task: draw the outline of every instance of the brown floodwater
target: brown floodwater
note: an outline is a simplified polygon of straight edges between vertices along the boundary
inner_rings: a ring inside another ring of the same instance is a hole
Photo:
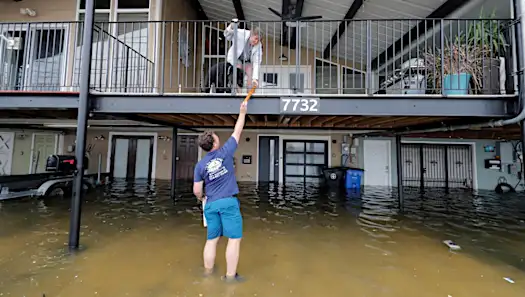
[[[205,235],[200,208],[191,194],[191,184],[181,184],[176,201],[169,198],[169,183],[137,184],[116,183],[89,195],[83,206],[81,250],[73,255],[67,252],[69,199],[49,198],[42,200],[27,199],[0,203],[0,296],[50,297],[119,296],[162,297],[250,296],[269,297],[293,296],[308,297],[338,296],[441,297],[525,296],[525,198],[521,195],[498,196],[491,192],[475,194],[457,192],[449,195],[436,190],[425,193],[406,192],[403,212],[399,211],[396,195],[392,189],[366,188],[361,197],[323,191],[315,187],[241,184],[240,198],[245,223],[239,271],[247,280],[240,284],[225,284],[219,278],[225,271],[225,240],[220,241],[217,257],[218,274],[210,278],[202,278],[202,251]],[[448,239],[453,240],[463,248],[459,251],[450,251],[442,242]]]

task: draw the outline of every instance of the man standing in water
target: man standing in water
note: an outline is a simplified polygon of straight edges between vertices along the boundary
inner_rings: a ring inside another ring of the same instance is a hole
[[[239,259],[240,244],[243,233],[243,220],[240,210],[240,203],[236,196],[239,191],[235,175],[233,159],[244,126],[247,109],[247,102],[243,102],[240,107],[240,112],[233,133],[221,148],[220,139],[213,131],[205,131],[198,139],[199,146],[208,153],[195,165],[193,192],[200,202],[206,199],[204,213],[207,223],[207,240],[203,251],[205,274],[210,275],[213,271],[217,244],[221,235],[229,238],[226,250],[227,271],[223,279],[229,282],[243,280],[237,273],[237,267]]]

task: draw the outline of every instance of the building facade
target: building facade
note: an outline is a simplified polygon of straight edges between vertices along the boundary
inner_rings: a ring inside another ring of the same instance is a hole
[[[487,128],[486,122],[510,119],[520,114],[516,55],[521,51],[516,38],[515,8],[512,3],[491,0],[447,1],[428,0],[423,4],[380,0],[358,1],[340,0],[326,5],[307,1],[283,1],[282,7],[273,7],[270,1],[108,0],[95,2],[91,47],[89,102],[86,110],[82,109],[82,67],[85,18],[90,12],[84,0],[22,1],[3,1],[0,16],[0,63],[0,104],[3,146],[1,175],[30,174],[45,171],[45,158],[51,154],[74,154],[79,148],[74,144],[85,136],[89,160],[88,172],[97,171],[99,159],[103,169],[116,178],[191,179],[194,165],[203,154],[195,141],[199,132],[212,127],[225,142],[234,125],[239,103],[248,89],[232,90],[230,94],[203,93],[203,86],[213,80],[208,74],[213,65],[226,61],[226,52],[231,45],[222,32],[237,17],[240,21],[235,25],[238,29],[259,27],[263,33],[263,57],[258,88],[251,102],[245,133],[236,156],[237,175],[240,181],[275,182],[315,182],[321,180],[322,168],[338,166],[360,167],[365,170],[364,184],[372,186],[397,186],[400,172],[403,186],[446,187],[493,190],[501,175],[514,185],[521,169],[521,159],[512,157],[498,170],[484,168],[485,159],[495,159],[496,152],[484,149],[500,142],[516,143],[520,138],[520,128],[516,123],[500,128]],[[78,135],[77,117],[83,112],[89,117],[87,135]],[[481,130],[457,129],[452,127],[469,124],[482,125]],[[323,19],[304,22],[299,17],[322,15]],[[472,37],[472,30],[481,30],[482,39]],[[282,12],[282,19],[275,15],[269,8]],[[403,133],[403,138],[396,143],[395,133]],[[465,72],[469,79],[462,83]]]

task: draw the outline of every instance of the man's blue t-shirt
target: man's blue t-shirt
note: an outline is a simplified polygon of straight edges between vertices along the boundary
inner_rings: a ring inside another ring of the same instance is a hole
[[[233,157],[238,144],[235,138],[232,135],[220,149],[208,153],[196,164],[194,171],[194,182],[204,181],[204,188],[207,199],[207,203],[215,201],[222,198],[227,198],[236,195],[239,191],[235,175]]]

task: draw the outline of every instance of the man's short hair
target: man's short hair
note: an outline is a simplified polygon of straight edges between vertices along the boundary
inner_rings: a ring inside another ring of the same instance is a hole
[[[213,147],[214,142],[214,138],[213,136],[215,133],[211,130],[205,130],[198,138],[198,144],[204,151],[209,152]]]

